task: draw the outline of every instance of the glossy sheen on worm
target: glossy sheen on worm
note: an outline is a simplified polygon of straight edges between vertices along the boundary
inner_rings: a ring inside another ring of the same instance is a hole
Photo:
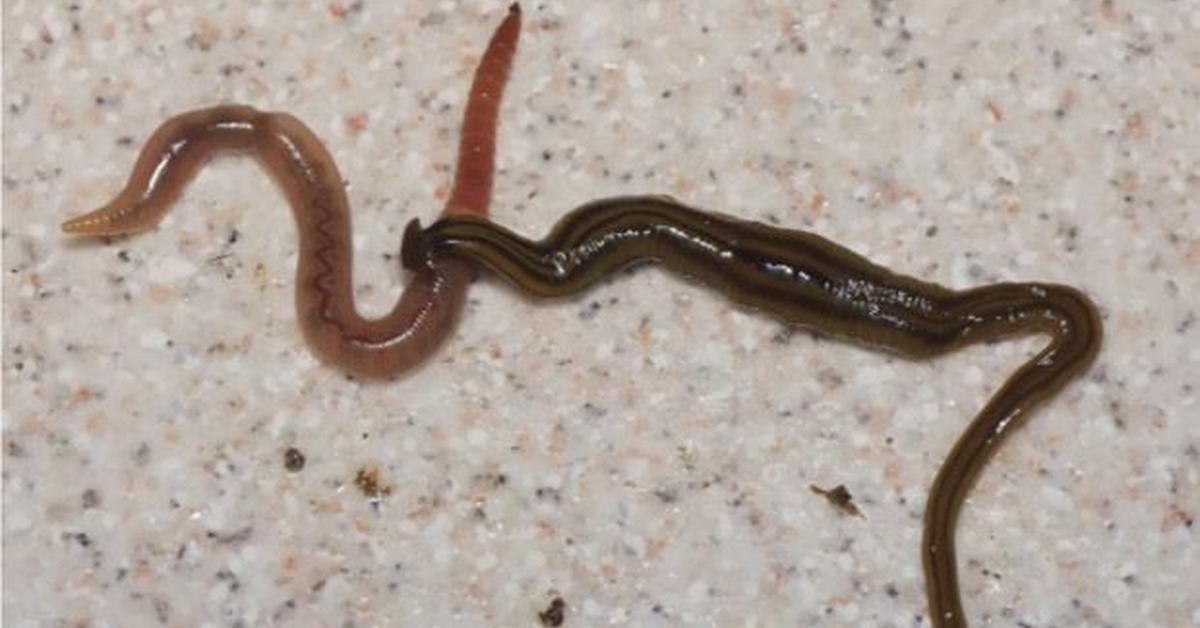
[[[242,152],[254,156],[280,186],[292,208],[300,232],[296,300],[299,324],[313,351],[324,360],[358,376],[376,378],[395,376],[423,362],[448,334],[461,311],[467,286],[474,276],[472,268],[457,259],[436,264],[415,275],[390,313],[374,321],[362,318],[354,305],[350,213],[341,175],[324,145],[301,121],[285,113],[262,112],[246,106],[226,105],[184,113],[168,120],[153,133],[141,151],[125,188],[106,206],[63,223],[63,232],[94,236],[136,233],[156,226],[200,167],[219,152]],[[476,71],[465,112],[455,181],[443,215],[486,215],[491,193],[498,108],[516,48],[520,27],[520,9],[515,3],[492,37]]]
[[[938,472],[930,492],[925,514],[922,550],[931,623],[938,628],[965,627],[955,556],[954,531],[960,506],[984,465],[1000,444],[1035,407],[1081,373],[1094,360],[1101,342],[1101,327],[1096,309],[1087,297],[1072,287],[1042,283],[1002,283],[957,291],[894,273],[828,240],[806,232],[783,229],[689,208],[668,197],[627,197],[595,201],[573,211],[560,220],[543,240],[532,241],[479,217],[446,217],[423,231],[415,221],[406,229],[402,262],[411,269],[429,269],[454,256],[484,266],[526,292],[540,297],[561,297],[579,293],[624,267],[653,261],[715,289],[736,302],[800,325],[916,358],[929,358],[974,343],[1012,335],[1035,333],[1047,335],[1050,343],[1008,378],[961,435]]]

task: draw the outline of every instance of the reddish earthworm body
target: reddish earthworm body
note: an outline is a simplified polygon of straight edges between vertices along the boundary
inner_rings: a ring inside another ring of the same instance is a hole
[[[159,222],[201,166],[217,153],[234,151],[252,154],[279,184],[293,210],[300,237],[296,295],[298,319],[307,341],[321,359],[360,377],[383,378],[398,375],[425,361],[447,336],[461,312],[467,287],[475,275],[471,266],[460,260],[448,260],[415,275],[390,313],[373,321],[362,317],[354,306],[350,211],[341,176],[330,154],[311,130],[291,115],[234,105],[225,105],[183,113],[166,121],[148,139],[123,190],[105,206],[63,223],[64,232],[87,235],[118,235],[148,230]],[[492,37],[476,71],[465,112],[454,185],[442,214],[486,216],[491,195],[498,109],[516,49],[520,28],[520,8],[514,4]]]

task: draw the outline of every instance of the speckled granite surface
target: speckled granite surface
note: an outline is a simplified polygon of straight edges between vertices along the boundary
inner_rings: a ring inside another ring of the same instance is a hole
[[[502,2],[4,2],[4,619],[7,626],[532,626],[553,624],[551,599],[563,598],[563,626],[927,626],[918,550],[925,491],[945,451],[988,394],[1037,344],[1034,339],[971,349],[932,363],[912,363],[794,332],[653,269],[620,278],[579,301],[533,305],[494,281],[478,283],[461,329],[426,368],[401,382],[363,386],[316,362],[305,349],[291,309],[296,234],[281,196],[248,160],[214,162],[156,232],[105,243],[69,242],[56,232],[61,219],[101,203],[120,187],[142,140],[169,114],[227,100],[294,112],[327,141],[351,187],[361,308],[378,314],[391,305],[402,279],[394,255],[406,220],[434,215],[447,190],[461,105],[483,41],[503,14]],[[1094,296],[1104,313],[1108,340],[1094,369],[1038,414],[993,461],[965,509],[959,536],[968,613],[976,626],[1200,626],[1200,423],[1198,419],[1200,231],[1200,2],[879,2],[531,3],[502,122],[495,218],[525,233],[542,233],[564,210],[595,196],[662,191],[704,207],[818,232],[899,270],[958,287],[1014,278],[1074,283]],[[810,483],[848,485],[865,517],[846,517],[806,489]]]

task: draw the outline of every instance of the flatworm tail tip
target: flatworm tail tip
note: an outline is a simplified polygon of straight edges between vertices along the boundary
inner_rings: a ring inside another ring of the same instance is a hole
[[[521,14],[521,10],[519,2],[513,2],[509,7],[509,13],[520,15]]]

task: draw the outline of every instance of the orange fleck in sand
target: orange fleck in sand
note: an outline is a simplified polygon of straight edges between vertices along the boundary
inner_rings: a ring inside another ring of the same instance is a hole
[[[346,126],[352,133],[356,133],[362,130],[366,125],[368,121],[368,115],[365,113],[359,113],[346,117],[345,122]]]
[[[810,196],[809,207],[812,212],[819,215],[827,203],[826,197],[821,192],[815,192]]]
[[[993,103],[989,101],[987,104],[987,108],[990,116],[993,122],[999,122],[1003,120],[1003,113],[1001,109]]]

